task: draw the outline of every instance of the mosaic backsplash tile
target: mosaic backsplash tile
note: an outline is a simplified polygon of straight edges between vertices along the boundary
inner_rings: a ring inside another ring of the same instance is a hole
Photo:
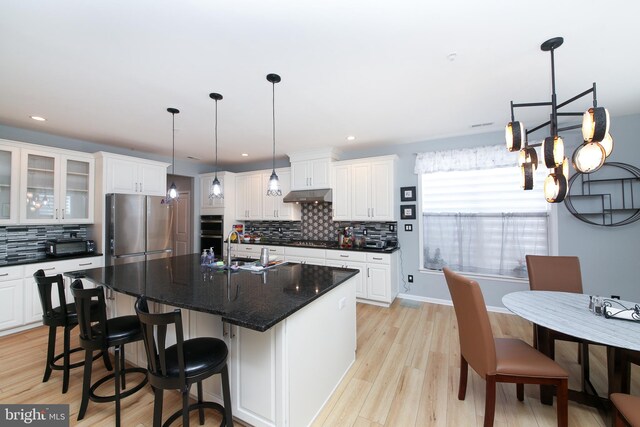
[[[273,241],[308,240],[338,241],[338,234],[346,227],[353,227],[353,233],[356,238],[364,237],[368,241],[377,241],[389,238],[397,238],[397,222],[337,222],[332,220],[332,203],[320,203],[318,204],[303,204],[301,211],[301,221],[245,221],[245,231],[259,233],[266,238]]]
[[[46,258],[45,249],[45,241],[52,239],[68,238],[74,235],[79,238],[87,238],[87,227],[83,225],[40,225],[26,226],[18,226],[0,227],[0,260],[10,261],[38,259],[42,259]]]

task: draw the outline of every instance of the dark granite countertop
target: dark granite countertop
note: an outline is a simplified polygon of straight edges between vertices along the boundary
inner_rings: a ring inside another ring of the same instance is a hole
[[[115,290],[135,297],[144,295],[150,300],[183,308],[220,315],[224,321],[261,332],[268,329],[358,273],[358,270],[292,263],[287,263],[256,273],[244,270],[235,271],[210,269],[200,266],[200,254],[191,254],[148,261],[90,269],[64,274],[73,277],[85,277]]]
[[[91,253],[89,254],[84,254],[65,256],[50,257],[28,258],[19,258],[11,259],[13,258],[0,259],[0,267],[5,267],[23,265],[31,264],[48,262],[61,261],[72,259],[79,259],[93,257],[100,257],[104,254],[100,253]]]

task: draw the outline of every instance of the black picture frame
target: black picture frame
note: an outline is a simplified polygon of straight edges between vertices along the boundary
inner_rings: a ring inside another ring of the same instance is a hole
[[[400,191],[401,195],[401,201],[416,201],[416,188],[417,187],[414,186],[410,187],[401,187]]]
[[[412,219],[416,219],[416,206],[414,205],[400,205],[400,215],[402,220]]]

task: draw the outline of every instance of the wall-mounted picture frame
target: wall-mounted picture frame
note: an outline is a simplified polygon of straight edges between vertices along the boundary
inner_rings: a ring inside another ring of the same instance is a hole
[[[411,219],[416,219],[416,206],[414,205],[402,205],[400,206],[401,214],[401,218],[402,220]]]
[[[401,187],[401,201],[416,201],[416,188],[417,187],[414,186],[410,187]]]

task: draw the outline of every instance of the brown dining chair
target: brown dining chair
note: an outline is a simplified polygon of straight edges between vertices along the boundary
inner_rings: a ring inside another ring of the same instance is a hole
[[[516,383],[517,400],[524,401],[524,384],[555,385],[557,389],[557,422],[559,427],[566,427],[568,423],[568,373],[555,362],[521,340],[512,338],[494,338],[484,300],[481,290],[477,282],[466,278],[444,267],[443,270],[452,299],[458,324],[461,360],[458,400],[465,400],[469,364],[486,382],[486,393],[484,427],[491,427],[494,421],[497,382]]]
[[[614,393],[609,396],[615,408],[614,423],[614,427],[621,427],[629,425],[633,427],[640,426],[640,397],[633,396],[626,394],[618,393]]]
[[[531,290],[536,291],[555,291],[577,293],[583,294],[582,282],[579,258],[574,256],[548,256],[526,255],[526,261],[529,279],[529,285]],[[575,342],[579,344],[578,360],[588,372],[589,361],[588,356],[588,341],[576,337],[552,330],[548,330],[548,335],[550,342],[550,356],[555,359],[555,340]],[[533,326],[533,343],[535,348],[538,348],[538,338],[536,325]]]

